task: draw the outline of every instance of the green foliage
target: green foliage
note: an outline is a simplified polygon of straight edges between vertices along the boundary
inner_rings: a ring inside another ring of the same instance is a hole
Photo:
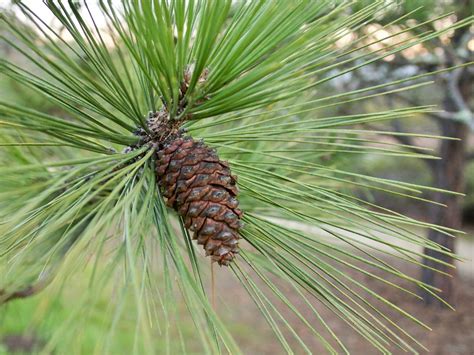
[[[395,1],[386,1],[387,8],[383,11],[383,16],[379,16],[376,20],[386,23],[392,22],[409,13],[410,15],[409,19],[413,21],[423,22],[427,21],[429,25],[434,17],[445,14],[450,11],[452,11],[457,7],[463,6],[468,7],[467,5],[468,1],[460,0],[462,1],[452,0],[411,0],[407,1],[403,0],[399,0]],[[360,10],[372,3],[370,0],[358,1],[352,8],[354,10]]]
[[[385,314],[375,300],[423,326],[417,319],[347,275],[343,268],[349,268],[417,298],[414,293],[382,279],[367,269],[371,266],[409,281],[433,293],[437,291],[403,273],[379,257],[384,253],[418,265],[419,246],[450,252],[411,231],[412,226],[432,228],[451,235],[455,231],[421,222],[373,205],[354,196],[354,186],[414,198],[431,188],[354,173],[340,166],[338,157],[370,152],[395,158],[418,156],[404,150],[404,145],[380,145],[371,132],[356,125],[414,116],[434,109],[428,106],[353,115],[323,116],[324,109],[400,90],[418,87],[405,80],[328,97],[316,90],[327,81],[450,30],[421,34],[417,39],[400,39],[394,46],[371,52],[362,37],[345,49],[334,45],[339,38],[371,21],[386,9],[382,0],[357,9],[352,2],[312,1],[285,2],[261,1],[150,1],[125,0],[120,9],[110,1],[100,1],[101,12],[107,20],[107,27],[100,28],[87,2],[80,7],[60,1],[46,1],[46,5],[61,24],[60,30],[50,26],[20,1],[19,7],[28,20],[24,25],[3,13],[2,20],[16,39],[3,35],[2,40],[28,59],[29,67],[1,59],[0,73],[44,96],[61,109],[59,114],[9,102],[8,98],[0,97],[1,174],[0,181],[0,286],[7,294],[37,283],[52,283],[45,291],[53,301],[61,296],[72,300],[68,317],[59,322],[46,347],[46,351],[90,351],[79,346],[97,323],[104,335],[93,351],[103,353],[116,351],[119,329],[133,323],[129,333],[134,342],[125,352],[154,353],[158,343],[165,352],[241,353],[228,328],[210,304],[204,286],[206,275],[202,256],[174,212],[167,208],[154,181],[154,150],[150,147],[116,153],[137,142],[136,127],[146,128],[147,113],[166,105],[172,121],[190,118],[184,124],[190,134],[217,148],[238,176],[244,220],[242,253],[230,268],[220,270],[246,289],[286,351],[291,352],[288,338],[296,339],[303,351],[310,352],[291,322],[282,317],[282,308],[291,311],[332,353],[347,352],[342,334],[335,334],[311,303],[316,300],[336,314],[378,350],[386,352],[396,347],[415,353],[421,345]],[[293,289],[330,336],[325,336],[285,294],[286,289]],[[178,110],[179,88],[187,69],[192,73],[184,113]],[[88,275],[82,294],[69,295],[67,286],[77,273]],[[282,220],[317,226],[319,233],[306,233]],[[44,326],[49,305],[43,304],[35,320],[38,327]],[[464,26],[473,20],[469,17],[453,26]],[[334,76],[330,70],[349,65]],[[192,333],[183,319],[192,320]],[[199,343],[189,343],[190,332]],[[100,323],[92,321],[102,311]],[[105,305],[103,294],[111,298]],[[199,78],[208,71],[205,82]]]

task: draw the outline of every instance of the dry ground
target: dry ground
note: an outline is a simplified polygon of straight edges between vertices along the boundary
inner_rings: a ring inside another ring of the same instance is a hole
[[[396,305],[404,309],[432,328],[431,332],[406,319],[401,315],[395,312],[390,312],[392,320],[402,327],[429,349],[431,354],[448,355],[474,355],[474,278],[463,272],[456,280],[455,311],[438,307],[426,307],[416,299],[382,284],[369,277],[360,277],[353,275]],[[258,312],[245,294],[228,283],[232,280],[225,278],[220,278],[218,284],[232,300],[232,306],[219,311],[232,313],[231,317],[244,328],[238,335],[238,342],[243,345],[246,354],[280,354],[284,353],[277,340],[272,340],[270,330]],[[325,308],[314,304],[323,317],[340,337],[352,354],[378,354],[370,345]],[[328,352],[318,342],[314,335],[301,326],[297,332],[308,345],[313,354],[323,354]],[[402,269],[413,276],[417,275],[419,269],[400,265]],[[379,273],[389,280],[410,288],[409,284],[393,277],[387,278],[385,274]],[[399,349],[394,347],[390,350],[395,354],[405,354]],[[295,319],[291,314],[286,314],[287,319]],[[296,346],[298,342],[289,340]],[[426,353],[420,349],[420,353]]]
[[[352,276],[378,293],[432,327],[433,331],[428,331],[408,320],[396,312],[391,312],[391,319],[411,334],[429,349],[431,354],[448,355],[469,355],[474,353],[474,273],[461,272],[456,281],[456,297],[455,302],[456,312],[438,307],[426,307],[415,298],[397,291],[372,278],[351,272]],[[276,355],[285,353],[261,315],[242,287],[224,270],[218,270],[216,283],[218,298],[218,312],[232,324],[232,331],[238,343],[242,346],[244,353],[249,355],[266,354]],[[373,348],[332,313],[320,304],[313,303],[317,310],[343,341],[352,354],[378,354]],[[313,335],[296,318],[291,312],[284,312],[284,317],[293,323],[298,334],[305,342],[313,354],[323,354],[328,353]],[[34,344],[41,344],[43,340],[34,338],[31,334],[23,337],[19,334],[13,334],[3,340],[4,345],[10,350],[19,350],[23,353],[29,353],[28,349]],[[405,265],[396,264],[392,260],[392,265],[396,266],[415,278],[419,272],[418,268]],[[373,271],[388,280],[411,289],[409,283],[393,277],[389,277],[384,273]],[[296,304],[302,305],[300,299],[287,288],[290,300]],[[289,343],[296,348],[296,354],[302,354],[303,350],[298,345],[295,339],[288,339]],[[311,321],[318,330],[322,330],[314,316]],[[394,347],[390,349],[395,354],[405,353]],[[421,348],[419,353],[426,353]]]

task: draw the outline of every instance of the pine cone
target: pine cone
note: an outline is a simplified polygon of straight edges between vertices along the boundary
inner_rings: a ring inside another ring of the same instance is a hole
[[[236,179],[231,173],[227,163],[219,159],[215,151],[207,146],[203,142],[194,140],[190,137],[184,137],[177,135],[169,140],[157,152],[157,177],[163,194],[167,199],[167,205],[174,208],[184,219],[186,228],[194,232],[193,239],[197,239],[198,243],[203,245],[207,255],[211,255],[212,259],[222,265],[228,265],[239,250],[238,246],[239,230],[242,226],[241,218],[242,212],[238,207]]]

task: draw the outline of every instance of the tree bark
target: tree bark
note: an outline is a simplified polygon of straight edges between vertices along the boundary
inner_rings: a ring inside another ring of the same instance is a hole
[[[451,191],[464,192],[465,148],[468,128],[464,123],[452,121],[443,124],[444,127],[443,134],[452,137],[456,137],[462,139],[459,141],[443,141],[440,155],[442,159],[434,164],[434,174],[435,186]],[[431,199],[447,206],[432,205],[429,212],[429,217],[430,223],[436,224],[455,229],[461,229],[462,213],[461,196],[435,192]],[[427,268],[422,268],[422,281],[427,284],[441,289],[441,297],[449,303],[453,303],[454,299],[454,289],[453,285],[455,277],[455,269],[424,257],[424,265],[438,269],[451,275],[451,277],[446,276]],[[455,239],[440,232],[434,230],[430,230],[428,236],[429,240],[433,241],[455,252]],[[450,264],[453,264],[453,258],[442,253],[426,248],[424,254]],[[435,297],[424,290],[422,296],[426,304],[436,303],[437,301]]]
[[[469,127],[464,122],[448,119],[440,121],[441,132],[443,136],[458,138],[460,140],[446,140],[442,141],[439,152],[440,160],[436,161],[432,166],[435,186],[443,189],[463,193],[465,184],[464,173],[466,161],[466,150]],[[462,215],[461,196],[436,192],[430,197],[433,201],[441,203],[447,206],[432,205],[429,212],[429,219],[431,223],[459,230],[462,226]],[[450,304],[454,304],[454,283],[456,272],[454,268],[440,264],[425,257],[423,261],[424,265],[435,268],[441,271],[448,273],[451,277],[446,276],[427,268],[422,268],[421,278],[424,283],[439,288],[441,292],[441,297]],[[455,81],[458,97],[448,85],[446,89],[446,96],[444,100],[444,109],[448,112],[457,112],[461,110],[457,101],[462,96],[462,101],[467,102],[470,95],[470,87],[469,78],[463,78],[459,72],[459,81]],[[428,235],[429,240],[433,241],[455,253],[455,239],[437,231],[431,230]],[[448,263],[453,264],[453,258],[437,251],[425,248],[425,255]],[[423,299],[426,304],[436,304],[443,305],[432,295],[423,289],[422,294]]]

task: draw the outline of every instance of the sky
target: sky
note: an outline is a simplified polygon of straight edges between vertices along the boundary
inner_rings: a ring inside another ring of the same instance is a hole
[[[59,26],[59,21],[55,20],[52,14],[46,6],[41,0],[22,0],[22,3],[28,7],[46,23],[54,28],[55,27]],[[96,1],[89,1],[88,5],[91,11],[94,15],[94,19],[99,26],[105,24],[105,19],[100,10],[98,5]],[[12,0],[0,0],[0,8],[5,8],[10,6]],[[24,20],[25,16],[18,9],[15,11],[20,19]]]

